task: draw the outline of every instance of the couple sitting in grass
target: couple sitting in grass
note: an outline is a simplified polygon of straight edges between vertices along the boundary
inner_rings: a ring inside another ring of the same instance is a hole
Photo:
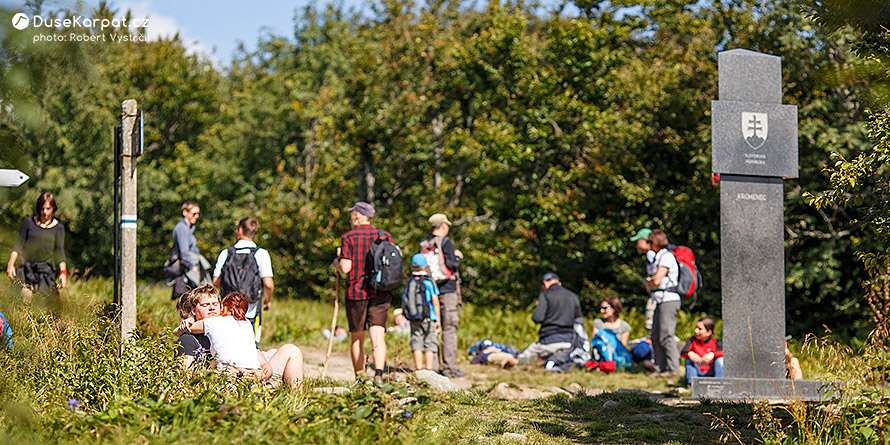
[[[287,344],[276,350],[262,352],[257,349],[251,324],[245,317],[249,303],[248,296],[238,292],[229,293],[221,302],[219,292],[212,286],[206,285],[197,288],[181,296],[178,301],[177,306],[182,322],[172,333],[178,337],[176,354],[185,370],[189,370],[198,362],[208,361],[220,371],[237,376],[248,376],[263,382],[276,382],[282,380],[293,388],[300,387],[303,377],[302,351],[294,345]]]

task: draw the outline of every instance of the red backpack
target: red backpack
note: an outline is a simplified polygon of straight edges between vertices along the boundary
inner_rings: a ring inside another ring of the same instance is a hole
[[[667,290],[678,293],[682,297],[692,296],[702,284],[702,278],[700,272],[696,266],[695,257],[691,249],[685,246],[670,246],[669,248],[676,258],[679,267],[678,284]]]

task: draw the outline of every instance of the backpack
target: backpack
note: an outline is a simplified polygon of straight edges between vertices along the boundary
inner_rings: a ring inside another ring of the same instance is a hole
[[[629,369],[632,362],[631,354],[626,348],[618,339],[615,333],[610,329],[598,329],[591,342],[593,353],[594,361],[605,362],[613,362],[621,369]]]
[[[431,272],[430,276],[434,281],[439,282],[452,279],[453,275],[445,264],[444,253],[441,247],[442,237],[437,236],[421,241],[420,245],[421,253],[426,259]]]
[[[391,241],[385,239],[386,233],[382,230],[378,230],[378,237],[372,244],[368,252],[366,260],[367,276],[370,281],[370,286],[377,291],[389,291],[401,285],[403,281],[401,251],[398,246]]]
[[[259,248],[255,247],[247,248],[250,253],[242,254],[236,253],[237,250],[245,250],[232,247],[227,248],[227,258],[221,269],[220,280],[220,290],[223,297],[232,292],[242,292],[249,297],[251,304],[259,301],[262,290],[262,281],[259,275],[259,268],[255,256]]]
[[[4,314],[0,311],[0,346],[4,346],[9,349],[13,349],[12,335],[12,331],[10,327]]]
[[[695,263],[695,257],[691,249],[685,246],[671,246],[669,248],[676,258],[679,268],[678,281],[677,285],[666,290],[677,293],[682,297],[687,297],[692,296],[701,285],[702,281],[701,275]]]
[[[422,278],[414,277],[408,282],[402,295],[402,308],[405,319],[416,321],[423,320],[430,317],[429,305],[426,298],[426,287]]]

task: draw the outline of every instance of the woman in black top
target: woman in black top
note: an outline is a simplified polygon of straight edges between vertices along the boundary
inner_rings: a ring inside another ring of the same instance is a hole
[[[19,237],[11,253],[6,273],[12,280],[19,279],[26,285],[23,295],[26,302],[30,300],[31,292],[36,291],[41,294],[49,295],[57,290],[57,279],[59,288],[67,285],[67,271],[65,259],[64,245],[65,227],[53,217],[57,207],[52,193],[44,192],[38,198],[35,206],[36,216],[24,218]]]

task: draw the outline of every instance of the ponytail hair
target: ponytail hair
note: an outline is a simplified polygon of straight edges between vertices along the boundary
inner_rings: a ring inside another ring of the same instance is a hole
[[[244,293],[238,292],[231,292],[222,299],[222,315],[225,316],[231,315],[236,320],[242,321],[246,319],[245,315],[248,309],[249,303],[249,298]]]

